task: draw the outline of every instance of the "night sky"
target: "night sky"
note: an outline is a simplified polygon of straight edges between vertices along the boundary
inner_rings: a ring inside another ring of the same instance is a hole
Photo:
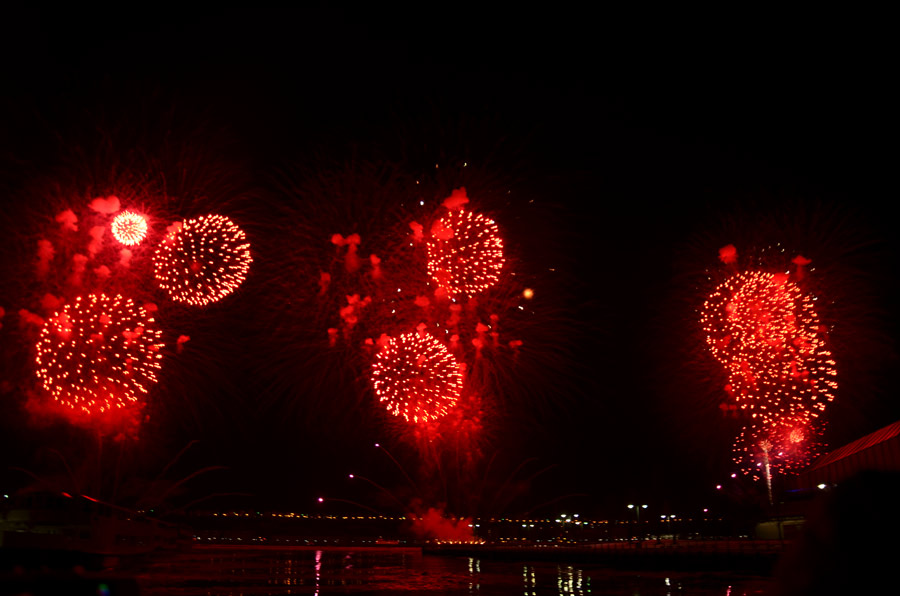
[[[393,496],[483,514],[578,510],[598,516],[624,516],[628,501],[677,512],[754,499],[744,484],[713,490],[731,474],[730,447],[737,423],[721,414],[722,385],[696,322],[721,247],[732,242],[750,260],[772,245],[810,258],[839,373],[840,390],[827,413],[826,442],[837,447],[900,418],[895,389],[898,291],[893,154],[895,93],[881,35],[836,17],[817,20],[719,15],[716,27],[675,26],[664,14],[652,22],[618,15],[530,14],[463,4],[419,14],[370,9],[313,7],[292,12],[150,11],[146,14],[24,13],[5,20],[0,138],[3,244],[0,342],[4,356],[0,417],[0,488],[10,493],[31,481],[23,469],[42,477],[61,473],[54,449],[69,456],[71,467],[122,476],[177,479],[216,465],[172,494],[176,506],[207,497],[207,506],[308,510],[352,504],[316,505],[322,495],[394,512]],[[509,388],[487,422],[480,461],[464,471],[431,469],[374,402],[353,356],[328,348],[321,310],[302,297],[318,282],[317,250],[329,254],[331,234],[372,230],[371,206],[391,204],[383,191],[334,199],[328,189],[394,185],[368,166],[385,168],[444,192],[466,185],[473,204],[491,211],[523,275],[533,282],[540,319],[523,327],[542,366],[501,373]],[[254,248],[251,275],[232,297],[206,310],[174,312],[169,333],[191,335],[182,354],[168,354],[137,443],[104,445],[103,466],[95,465],[97,439],[62,423],[36,419],[24,406],[33,375],[17,311],[28,306],[33,287],[20,281],[44,227],[61,209],[60,196],[118,192],[107,181],[128,179],[163,174],[173,197],[164,208],[182,218],[219,208],[244,226]],[[494,502],[453,507],[462,492],[489,492],[507,481],[519,491],[502,512]],[[446,492],[410,488],[404,473],[421,485],[444,482]],[[388,490],[347,482],[347,473],[360,474]],[[291,188],[314,188],[303,201],[291,195]],[[191,440],[197,440],[170,469],[165,466]],[[384,444],[400,465],[372,445]]]

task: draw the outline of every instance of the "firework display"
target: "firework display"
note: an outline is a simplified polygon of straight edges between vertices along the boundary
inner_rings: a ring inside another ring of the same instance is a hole
[[[719,286],[704,304],[701,317],[707,343],[712,353],[727,369],[726,391],[733,396],[740,408],[747,410],[751,418],[759,418],[767,422],[786,416],[802,415],[817,417],[833,399],[837,387],[835,363],[826,345],[824,334],[814,308],[813,299],[805,294],[785,275],[757,272],[745,272],[731,277]]]
[[[45,322],[36,346],[36,373],[42,385],[58,403],[74,410],[95,414],[135,404],[149,391],[150,386],[157,382],[156,372],[160,367],[160,331],[154,327],[154,320],[145,309],[118,295],[111,297],[101,294],[88,294],[67,304]]]
[[[20,234],[10,237],[10,251],[4,278],[4,307],[14,306],[19,323],[15,334],[5,333],[10,349],[23,358],[4,381],[21,391],[21,411],[36,421],[57,421],[81,430],[91,429],[103,436],[139,437],[150,418],[162,414],[171,405],[170,390],[200,367],[181,373],[177,365],[160,371],[160,354],[190,358],[192,344],[186,344],[200,318],[176,304],[165,304],[169,295],[207,302],[240,283],[250,256],[244,233],[219,215],[186,222],[188,214],[224,213],[239,201],[238,185],[229,183],[229,170],[201,151],[180,151],[177,165],[158,160],[154,150],[112,151],[105,143],[83,161],[80,148],[53,177],[36,178],[17,192],[10,205],[23,223]],[[186,179],[171,176],[170,165],[195,173]],[[175,268],[182,265],[197,276],[180,286],[189,275]]]
[[[249,243],[244,232],[227,217],[220,215],[208,215],[184,221],[167,235],[158,247],[153,259],[155,276],[158,285],[175,301],[197,306],[203,306],[220,300],[234,291],[245,279],[252,261]]]
[[[504,252],[498,224],[482,215],[461,208],[469,200],[463,187],[446,194],[442,187],[435,188],[434,206],[425,200],[406,201],[397,197],[410,190],[409,180],[401,179],[380,199],[374,215],[361,214],[362,225],[347,226],[343,212],[335,215],[335,228],[309,228],[309,235],[321,247],[315,254],[316,264],[301,291],[306,293],[310,307],[304,317],[335,357],[331,362],[367,373],[369,388],[394,416],[385,422],[392,430],[420,447],[439,436],[443,443],[466,436],[474,441],[483,427],[484,411],[495,411],[505,407],[512,383],[531,389],[517,375],[532,373],[521,363],[535,358],[533,349],[520,337],[523,331],[535,331],[535,306],[541,309],[543,302],[527,306],[535,291],[525,291],[526,276],[517,276]],[[452,388],[437,400],[423,384],[422,372],[413,366],[387,366],[388,360],[413,349],[427,353],[437,348],[459,366]],[[336,192],[357,196],[359,189],[328,186],[325,190],[316,185],[291,191],[299,195],[327,197]],[[429,338],[430,347],[425,345],[407,346],[416,335]]]
[[[376,355],[371,374],[371,378],[375,393],[391,414],[412,422],[435,420],[443,416],[456,404],[462,390],[462,373],[456,360],[442,344],[427,334],[409,333],[391,339]]]
[[[467,210],[459,209],[450,211],[433,225],[427,242],[428,260],[427,264],[429,275],[442,291],[452,297],[470,297],[483,292],[497,283],[504,263],[503,243],[496,223],[488,218]]]
[[[800,415],[800,417],[784,417],[767,424],[756,424],[745,426],[735,441],[733,451],[733,461],[744,474],[771,482],[771,476],[776,473],[789,473],[799,471],[818,453],[820,429],[811,421]]]
[[[733,275],[717,286],[702,306],[700,320],[709,350],[726,371],[725,391],[749,420],[734,444],[734,461],[745,474],[766,479],[771,500],[772,473],[790,472],[808,463],[817,450],[821,424],[818,420],[837,391],[836,366],[826,341],[825,330],[816,313],[813,297],[807,294],[784,273],[745,271]]]
[[[111,223],[111,231],[116,240],[122,244],[128,246],[134,246],[140,244],[147,234],[148,226],[146,218],[142,215],[131,211],[124,211],[116,216]]]

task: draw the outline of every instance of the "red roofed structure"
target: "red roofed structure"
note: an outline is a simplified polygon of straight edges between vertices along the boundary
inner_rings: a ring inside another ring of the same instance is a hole
[[[808,468],[787,481],[796,489],[811,488],[823,483],[830,485],[837,484],[864,470],[893,471],[900,471],[900,420],[881,429],[825,454]]]

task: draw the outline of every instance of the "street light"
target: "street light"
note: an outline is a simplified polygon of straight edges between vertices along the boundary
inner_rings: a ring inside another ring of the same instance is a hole
[[[638,528],[638,530],[641,530],[639,525],[640,521],[640,509],[645,509],[649,506],[646,504],[638,505],[632,504],[628,504],[627,507],[628,509],[632,509],[635,511]]]

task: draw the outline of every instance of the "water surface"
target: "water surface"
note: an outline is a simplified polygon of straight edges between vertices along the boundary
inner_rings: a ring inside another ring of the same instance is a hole
[[[463,557],[424,555],[417,548],[232,548],[198,547],[189,552],[161,554],[145,561],[130,571],[144,595],[219,596],[255,596],[292,594],[335,595],[444,594],[448,596],[475,595],[509,595],[536,596],[593,594],[619,596],[730,596],[766,594],[772,585],[771,579],[724,572],[679,573],[612,570],[599,565],[540,562],[515,562]]]

